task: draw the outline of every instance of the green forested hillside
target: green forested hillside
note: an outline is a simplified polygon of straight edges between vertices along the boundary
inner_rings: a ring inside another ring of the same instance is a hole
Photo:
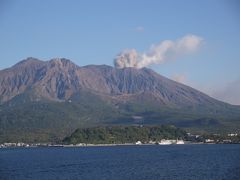
[[[100,127],[92,128],[78,129],[68,137],[67,137],[62,141],[66,144],[88,143],[93,144],[115,144],[130,143],[134,143],[137,141],[145,142],[149,142],[150,140],[155,141],[159,141],[162,139],[183,139],[186,137],[186,133],[184,130],[177,128],[174,126],[115,126],[111,127]]]
[[[102,126],[125,125],[156,125],[169,124],[186,129],[191,132],[230,132],[238,130],[240,126],[238,119],[234,118],[229,115],[229,118],[218,116],[205,115],[200,113],[185,110],[183,111],[177,109],[157,108],[149,103],[138,103],[134,102],[125,104],[114,104],[114,102],[108,101],[102,101],[102,99],[90,93],[82,93],[82,96],[77,95],[70,101],[56,102],[52,102],[45,100],[37,101],[32,101],[23,97],[18,97],[10,102],[0,106],[0,142],[14,142],[18,141],[23,142],[54,142],[59,141],[66,136],[71,134],[75,129],[80,128]]]

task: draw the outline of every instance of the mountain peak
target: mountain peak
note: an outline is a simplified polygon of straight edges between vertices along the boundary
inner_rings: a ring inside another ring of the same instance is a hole
[[[70,63],[73,64],[73,62],[71,62],[71,60],[64,58],[54,58],[49,61],[49,62],[59,64],[61,64],[65,65]]]
[[[43,61],[40,60],[36,58],[32,57],[27,57],[27,58],[19,62],[12,67],[16,67],[23,66],[34,64],[42,63]]]
[[[62,67],[60,68],[72,66],[78,66],[71,61],[71,60],[64,58],[53,58],[55,59],[51,59],[51,60],[47,62],[52,66],[50,67],[56,67],[54,66],[58,67]]]

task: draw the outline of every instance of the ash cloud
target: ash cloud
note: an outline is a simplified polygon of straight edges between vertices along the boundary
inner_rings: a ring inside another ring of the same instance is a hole
[[[175,74],[172,78],[173,80],[180,83],[184,83],[184,85],[187,81],[187,78],[185,74]]]
[[[121,68],[130,67],[141,68],[146,67],[153,64],[160,64],[170,60],[178,58],[180,56],[194,52],[201,46],[203,40],[202,38],[195,35],[187,35],[175,41],[170,40],[166,40],[162,42],[157,45],[152,45],[149,50],[143,53],[138,52],[134,49],[130,49],[124,50],[116,56],[114,60],[114,64],[116,68]]]
[[[213,96],[213,97],[219,99],[219,100],[227,102],[234,105],[240,105],[240,78],[239,78],[230,83],[226,84],[227,85],[223,88],[219,90],[216,90],[210,94]]]

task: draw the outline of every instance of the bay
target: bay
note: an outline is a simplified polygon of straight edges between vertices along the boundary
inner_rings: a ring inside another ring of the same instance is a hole
[[[240,144],[217,144],[205,145],[207,144],[197,145],[192,144],[190,145],[166,145],[168,146],[154,145],[126,146],[93,147],[49,148],[4,148],[0,149],[0,179],[7,180],[42,179],[40,180],[59,179],[64,179],[109,180],[123,180],[164,179],[211,179],[215,180],[224,179],[240,179]]]

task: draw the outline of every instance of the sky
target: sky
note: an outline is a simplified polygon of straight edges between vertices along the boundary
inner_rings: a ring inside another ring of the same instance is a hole
[[[122,52],[135,51],[138,57],[146,57],[156,63],[143,64],[162,75],[190,86],[220,100],[233,104],[240,105],[240,0],[183,0],[179,1],[171,0],[123,0],[119,1],[107,0],[73,0],[69,1],[65,0],[0,0],[0,69],[7,68],[28,57],[33,57],[44,60],[61,57],[67,58],[80,66],[91,64],[105,64],[113,66],[113,60]],[[185,53],[179,53],[186,44],[179,45],[182,39],[195,36],[200,40],[192,52],[191,46]],[[172,45],[162,54],[164,47],[170,43]],[[165,58],[165,54],[170,54],[172,58]],[[164,60],[159,61],[159,57]]]

